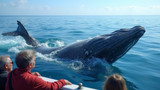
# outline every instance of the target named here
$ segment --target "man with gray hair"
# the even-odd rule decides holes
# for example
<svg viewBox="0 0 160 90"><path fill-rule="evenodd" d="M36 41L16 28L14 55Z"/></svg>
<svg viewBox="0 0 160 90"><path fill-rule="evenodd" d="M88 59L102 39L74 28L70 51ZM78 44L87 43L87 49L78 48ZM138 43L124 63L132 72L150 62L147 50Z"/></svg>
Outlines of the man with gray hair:
<svg viewBox="0 0 160 90"><path fill-rule="evenodd" d="M7 56L0 56L0 90L5 90L5 86L7 79L8 74L12 69L13 62L11 61L10 56L6 55Z"/></svg>
<svg viewBox="0 0 160 90"><path fill-rule="evenodd" d="M38 77L40 74L36 72L37 73L32 74L30 71L35 67L35 60L36 60L35 56L35 52L31 50L25 50L17 54L15 61L18 68L14 69L11 73L9 73L7 80L6 86L6 90L55 90L59 89L65 85L67 84L70 85L73 83L71 83L67 80L61 79L55 82L47 82Z"/></svg>

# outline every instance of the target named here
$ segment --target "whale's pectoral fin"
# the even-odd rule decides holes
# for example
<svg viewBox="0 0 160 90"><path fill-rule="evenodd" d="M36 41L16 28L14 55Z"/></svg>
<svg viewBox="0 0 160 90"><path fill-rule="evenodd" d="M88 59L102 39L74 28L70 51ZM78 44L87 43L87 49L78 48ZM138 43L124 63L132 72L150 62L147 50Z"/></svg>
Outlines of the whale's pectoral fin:
<svg viewBox="0 0 160 90"><path fill-rule="evenodd" d="M18 36L20 34L16 31L11 32L3 33L1 34L4 36Z"/></svg>

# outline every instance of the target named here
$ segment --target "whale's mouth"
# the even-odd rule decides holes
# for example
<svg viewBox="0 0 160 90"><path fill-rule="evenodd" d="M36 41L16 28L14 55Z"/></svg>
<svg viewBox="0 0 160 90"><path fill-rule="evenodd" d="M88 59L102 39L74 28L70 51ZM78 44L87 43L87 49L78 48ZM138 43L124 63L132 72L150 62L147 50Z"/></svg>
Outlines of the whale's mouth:
<svg viewBox="0 0 160 90"><path fill-rule="evenodd" d="M133 47L136 43L138 40L139 39L135 40L131 40L127 41L129 40L125 41L129 43L126 45L126 43L124 43L120 45L116 46L118 47L114 47L108 51L110 51L110 52L107 56L107 58L106 59L109 64L111 64L115 62L115 61L121 57L126 53L128 53L126 52L130 50L129 49Z"/></svg>
<svg viewBox="0 0 160 90"><path fill-rule="evenodd" d="M117 37L116 35L116 39L118 40L113 41L110 46L107 46L107 45L104 47L102 47L107 49L104 49L97 54L96 56L98 56L100 58L105 58L108 63L110 64L114 63L114 62L125 54L128 53L126 52L130 50L129 49L133 47L140 38L145 32L145 30L136 30L135 32L131 32L127 34L122 35L124 34L122 33L121 35L119 32ZM120 34L122 37L121 39L119 36ZM125 31L124 32L125 34Z"/></svg>

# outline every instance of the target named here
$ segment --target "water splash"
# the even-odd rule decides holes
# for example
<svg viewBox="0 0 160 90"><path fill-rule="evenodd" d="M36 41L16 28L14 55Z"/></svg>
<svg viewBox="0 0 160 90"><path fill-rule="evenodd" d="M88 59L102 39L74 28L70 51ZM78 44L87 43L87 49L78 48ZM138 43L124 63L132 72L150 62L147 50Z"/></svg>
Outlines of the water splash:
<svg viewBox="0 0 160 90"><path fill-rule="evenodd" d="M84 66L83 62L79 61L73 61L69 64L68 68L69 67L75 70L79 70L83 68L84 68Z"/></svg>
<svg viewBox="0 0 160 90"><path fill-rule="evenodd" d="M49 41L47 41L45 42L40 44L45 47L49 47Z"/></svg>
<svg viewBox="0 0 160 90"><path fill-rule="evenodd" d="M0 40L0 46L6 46L4 45L10 46L8 45L12 46L18 44L22 43L20 42L25 42L22 38L18 37L12 38L3 38L3 36Z"/></svg>
<svg viewBox="0 0 160 90"><path fill-rule="evenodd" d="M56 42L52 43L56 46L59 46L60 47L65 45L63 41L56 40Z"/></svg>
<svg viewBox="0 0 160 90"><path fill-rule="evenodd" d="M43 60L48 61L52 61L59 62L57 60L52 58L50 55L45 54L45 55L37 52L36 55L38 57L42 59Z"/></svg>

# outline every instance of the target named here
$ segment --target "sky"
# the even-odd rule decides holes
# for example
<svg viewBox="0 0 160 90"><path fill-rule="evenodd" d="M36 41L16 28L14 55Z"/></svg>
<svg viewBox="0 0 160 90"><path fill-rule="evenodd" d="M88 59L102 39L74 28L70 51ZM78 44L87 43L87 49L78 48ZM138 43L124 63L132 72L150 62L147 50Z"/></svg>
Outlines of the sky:
<svg viewBox="0 0 160 90"><path fill-rule="evenodd" d="M0 0L0 15L160 15L160 0Z"/></svg>

